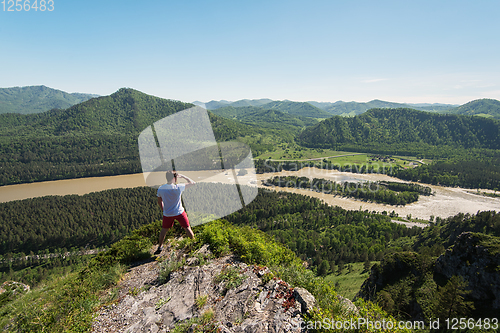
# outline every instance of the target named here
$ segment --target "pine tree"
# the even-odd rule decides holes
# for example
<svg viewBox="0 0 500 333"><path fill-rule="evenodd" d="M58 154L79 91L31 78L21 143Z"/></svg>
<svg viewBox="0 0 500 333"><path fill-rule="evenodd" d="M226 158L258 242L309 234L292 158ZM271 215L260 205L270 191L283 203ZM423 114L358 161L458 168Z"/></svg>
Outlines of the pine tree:
<svg viewBox="0 0 500 333"><path fill-rule="evenodd" d="M470 294L471 290L467 290L468 284L461 276L452 276L444 287L438 287L438 291L436 297L437 306L436 309L439 317L444 318L450 318L464 316L471 312L474 308L473 302L465 300L463 296Z"/></svg>

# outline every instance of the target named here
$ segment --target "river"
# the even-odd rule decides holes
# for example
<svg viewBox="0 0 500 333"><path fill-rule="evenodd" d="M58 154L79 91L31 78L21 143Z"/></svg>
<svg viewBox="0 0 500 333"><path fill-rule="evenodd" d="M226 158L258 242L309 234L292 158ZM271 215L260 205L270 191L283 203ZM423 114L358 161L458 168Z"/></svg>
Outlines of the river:
<svg viewBox="0 0 500 333"><path fill-rule="evenodd" d="M337 206L351 210L385 211L390 212L394 211L403 218L410 214L414 218L429 220L430 216L446 218L461 212L473 214L485 210L500 210L500 199L481 196L470 193L470 190L422 184L431 187L434 195L430 196L420 196L417 202L404 206L394 206L368 202L335 196L303 189L265 187L266 189L284 191L302 194L318 198L330 205ZM97 177L62 180L4 186L0 187L0 202L10 201L50 195L84 194L117 188L132 188L146 185L143 174L137 174L102 177ZM286 171L275 173L257 174L258 187L264 187L261 182L269 177L291 175L330 179L338 182L347 180L356 181L402 181L382 174L356 174L312 168L304 168L297 171ZM184 173L196 181L206 179L209 174L212 180L227 182L228 178L228 173L221 173L217 175L214 171L208 172L188 172ZM250 182L253 176L249 174L239 178L240 182Z"/></svg>

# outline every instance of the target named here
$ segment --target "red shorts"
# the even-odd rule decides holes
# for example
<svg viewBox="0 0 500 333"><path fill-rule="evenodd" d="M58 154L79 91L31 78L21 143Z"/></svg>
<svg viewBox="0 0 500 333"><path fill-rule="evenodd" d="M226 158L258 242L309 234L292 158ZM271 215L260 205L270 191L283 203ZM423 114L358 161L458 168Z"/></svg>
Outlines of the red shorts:
<svg viewBox="0 0 500 333"><path fill-rule="evenodd" d="M186 228L190 227L188 218L186 213L185 210L182 214L175 216L163 216L162 228L168 229L172 227L174 223L175 220L177 220L183 228Z"/></svg>

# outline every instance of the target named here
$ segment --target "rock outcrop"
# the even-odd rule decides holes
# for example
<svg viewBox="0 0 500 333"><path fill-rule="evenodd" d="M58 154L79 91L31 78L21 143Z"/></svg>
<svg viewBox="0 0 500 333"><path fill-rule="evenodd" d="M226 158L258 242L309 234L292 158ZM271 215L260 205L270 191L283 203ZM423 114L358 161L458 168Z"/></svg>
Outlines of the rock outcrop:
<svg viewBox="0 0 500 333"><path fill-rule="evenodd" d="M26 284L14 281L5 281L0 287L0 294L1 294L7 291L12 291L14 295L15 294L19 292L26 292L30 291L30 286Z"/></svg>
<svg viewBox="0 0 500 333"><path fill-rule="evenodd" d="M169 256L169 250L164 250L159 260L142 263L132 268L120 284L118 299L101 309L93 325L93 332L168 332L179 324L189 325L188 331L196 331L195 327L201 324L192 319L210 317L222 332L301 332L302 315L314 307L315 299L308 291L302 288L292 289L288 283L273 277L271 272L265 267L248 265L239 261L233 256L227 256L210 260L203 265L199 265L203 260L195 257L183 258L192 265L185 265L172 272L165 283L160 283L158 278L162 264L158 262ZM210 256L205 247L201 257L206 258ZM173 256L173 260L182 260L183 255Z"/></svg>
<svg viewBox="0 0 500 333"><path fill-rule="evenodd" d="M469 232L464 232L458 236L453 246L446 250L446 252L437 259L435 266L435 272L439 273L449 278L455 275L462 276L468 283L468 287L471 291L470 297L474 300L489 304L495 309L500 309L500 244L497 238L481 234Z"/></svg>
<svg viewBox="0 0 500 333"><path fill-rule="evenodd" d="M436 307L446 306L446 303L440 303L439 292L454 275L460 277L468 284L461 292L466 302L473 301L475 310L469 310L472 316L482 316L487 317L496 316L500 307L500 238L480 233L464 232L459 235L452 246L436 259L413 252L403 252L390 254L386 256L380 265L374 265L368 279L364 282L356 296L368 300L379 302L387 312L403 312L409 315L413 320L426 320L435 314Z"/></svg>

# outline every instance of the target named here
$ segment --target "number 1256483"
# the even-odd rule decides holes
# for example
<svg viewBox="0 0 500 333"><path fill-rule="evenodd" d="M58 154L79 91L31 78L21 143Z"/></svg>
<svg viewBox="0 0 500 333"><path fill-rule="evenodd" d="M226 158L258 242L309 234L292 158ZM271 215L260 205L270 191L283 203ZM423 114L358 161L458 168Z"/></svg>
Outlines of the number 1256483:
<svg viewBox="0 0 500 333"><path fill-rule="evenodd" d="M28 0L2 0L1 2L3 11L11 12L18 11L18 12L23 11L54 11L54 0L39 0L41 1L35 0L32 1Z"/></svg>

